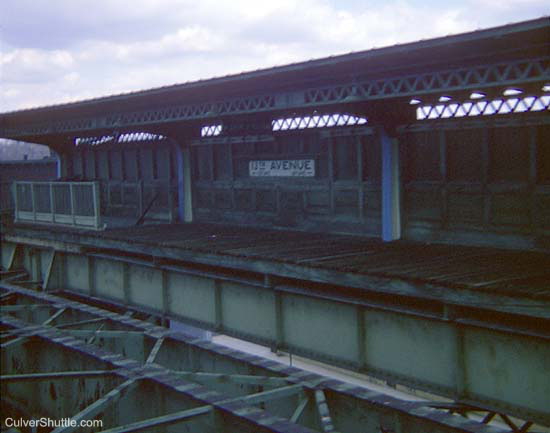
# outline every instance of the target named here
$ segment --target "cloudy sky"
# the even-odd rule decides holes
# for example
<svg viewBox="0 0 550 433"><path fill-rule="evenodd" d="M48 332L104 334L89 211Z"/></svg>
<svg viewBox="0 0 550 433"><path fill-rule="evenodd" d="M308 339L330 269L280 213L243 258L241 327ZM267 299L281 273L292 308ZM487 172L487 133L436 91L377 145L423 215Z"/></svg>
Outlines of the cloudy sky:
<svg viewBox="0 0 550 433"><path fill-rule="evenodd" d="M327 56L451 34L550 15L548 0L333 0L233 0L229 1L201 0L0 0L0 112L77 100L189 81Z"/></svg>

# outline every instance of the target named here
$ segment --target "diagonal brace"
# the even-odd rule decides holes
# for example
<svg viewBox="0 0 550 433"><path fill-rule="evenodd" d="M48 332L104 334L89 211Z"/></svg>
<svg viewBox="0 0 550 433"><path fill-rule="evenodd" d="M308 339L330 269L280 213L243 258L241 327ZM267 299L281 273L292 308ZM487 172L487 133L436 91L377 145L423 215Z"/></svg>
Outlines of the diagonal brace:
<svg viewBox="0 0 550 433"><path fill-rule="evenodd" d="M67 309L68 308L61 308L48 319L42 323L42 325L47 326L63 314Z"/></svg>
<svg viewBox="0 0 550 433"><path fill-rule="evenodd" d="M330 413L324 392L323 390L319 389L314 392L321 425L323 432L327 433L331 432L335 432L335 430Z"/></svg>
<svg viewBox="0 0 550 433"><path fill-rule="evenodd" d="M155 344L151 350L151 351L146 361L146 365L147 364L153 363L164 341L164 337L161 337L156 340Z"/></svg>
<svg viewBox="0 0 550 433"><path fill-rule="evenodd" d="M72 416L71 419L77 421L77 427L61 427L56 429L51 433L70 433L79 429L78 425L80 421L93 419L109 405L115 403L123 397L127 393L132 391L138 385L136 379L130 379L109 392L103 397L99 399L78 413Z"/></svg>

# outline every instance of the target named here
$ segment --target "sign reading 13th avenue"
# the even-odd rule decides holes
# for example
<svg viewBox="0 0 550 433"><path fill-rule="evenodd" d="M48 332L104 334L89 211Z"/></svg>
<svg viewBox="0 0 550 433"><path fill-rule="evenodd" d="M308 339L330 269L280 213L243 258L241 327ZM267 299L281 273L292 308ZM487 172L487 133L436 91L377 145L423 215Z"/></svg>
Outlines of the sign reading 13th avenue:
<svg viewBox="0 0 550 433"><path fill-rule="evenodd" d="M259 160L249 161L249 173L251 177L315 177L315 164L313 159L303 159L301 160Z"/></svg>

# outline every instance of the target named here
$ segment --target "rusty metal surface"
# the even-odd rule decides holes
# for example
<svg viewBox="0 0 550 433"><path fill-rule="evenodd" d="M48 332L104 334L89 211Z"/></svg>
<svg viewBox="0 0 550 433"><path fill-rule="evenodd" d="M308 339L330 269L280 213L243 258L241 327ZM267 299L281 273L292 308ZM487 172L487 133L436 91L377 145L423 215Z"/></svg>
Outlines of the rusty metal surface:
<svg viewBox="0 0 550 433"><path fill-rule="evenodd" d="M398 242L388 243L358 237L256 229L210 224L148 226L99 232L58 230L18 225L2 234L6 280L23 279L28 286L76 292L95 299L101 305L114 299L148 314L156 314L273 347L291 348L293 353L341 366L364 369L375 376L447 396L464 395L464 384L469 383L467 395L460 402L511 413L529 420L548 422L545 407L548 384L543 366L546 356L550 315L550 303L544 288L547 254L517 251ZM498 260L506 260L508 273L502 271L498 276L515 290L488 290L483 286L449 284L441 276L434 282L407 276L411 271L417 275L429 258L432 270L442 268L451 282L450 276L491 277ZM521 270L523 254L537 266L541 266L541 290L526 289L514 279ZM522 381L512 384L507 380L508 400L502 403L502 391L495 391L501 377L520 377L515 373L524 370ZM494 362L500 363L514 359L504 375L501 369L478 374ZM407 348L408 359L390 367L388 361L401 359L403 347L416 338L416 344ZM329 346L323 343L327 334L338 328L339 337ZM391 329L410 330L413 335L397 336ZM24 266L29 276L19 277L11 274ZM413 353L418 358L414 373L409 371ZM470 353L464 368L461 353ZM396 269L402 272L402 276L390 276ZM536 392L524 383L535 383ZM525 388L519 399L518 386ZM536 393L537 404L529 403ZM496 343L498 352L488 350ZM470 270L463 267L483 264ZM48 271L41 280L45 264ZM526 271L520 278L530 279ZM526 348L518 358L520 346ZM491 279L493 286L503 284ZM474 378L470 383L460 377ZM306 328L309 337L300 334ZM431 371L428 381L424 374ZM482 383L482 389L472 387Z"/></svg>
<svg viewBox="0 0 550 433"><path fill-rule="evenodd" d="M124 314L101 309L46 293L40 293L2 282L2 360L16 359L18 367L14 369L11 361L2 364L3 395L2 399L3 415L31 409L35 416L64 417L101 420L103 429L118 427L117 431L138 431L179 422L171 432L186 427L191 431L268 431L272 432L345 431L395 431L404 425L411 431L498 433L506 430L497 425L489 425L478 416L468 420L466 412L479 412L478 408L437 401L406 401L369 389L345 383L205 341L200 341L169 329L135 318L130 310ZM68 404L56 405L62 386L68 396L76 380L80 382L78 394L83 403L79 409ZM43 360L52 362L38 364L18 350L21 345L30 353L39 353ZM134 354L126 354L129 338L141 339ZM198 425L191 423L189 415L200 416L210 413L217 415L212 418L199 418ZM50 389L48 402L34 398L44 389ZM86 399L84 390L92 391L96 382L99 395ZM70 362L66 365L53 363L57 355ZM163 403L162 394L170 395L171 405ZM43 306L41 313L33 310L34 304ZM139 401L148 401L147 407L141 405Z"/></svg>
<svg viewBox="0 0 550 433"><path fill-rule="evenodd" d="M358 274L440 285L453 289L463 289L548 300L550 299L550 253L506 250L493 248L408 242L402 241L383 243L375 239L341 235L315 234L300 232L272 230L222 225L193 223L177 225L159 225L106 231L96 236L108 239L178 248L185 250L251 259L259 259L292 264L313 268L330 269Z"/></svg>

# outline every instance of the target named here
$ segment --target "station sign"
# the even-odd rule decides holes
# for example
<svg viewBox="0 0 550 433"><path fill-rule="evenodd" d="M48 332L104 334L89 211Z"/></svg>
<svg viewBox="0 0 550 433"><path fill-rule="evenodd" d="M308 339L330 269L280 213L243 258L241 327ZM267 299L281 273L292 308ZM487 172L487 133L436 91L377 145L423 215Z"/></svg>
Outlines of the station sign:
<svg viewBox="0 0 550 433"><path fill-rule="evenodd" d="M249 161L249 175L252 177L315 177L315 161L312 159L301 159L299 160L255 160Z"/></svg>

